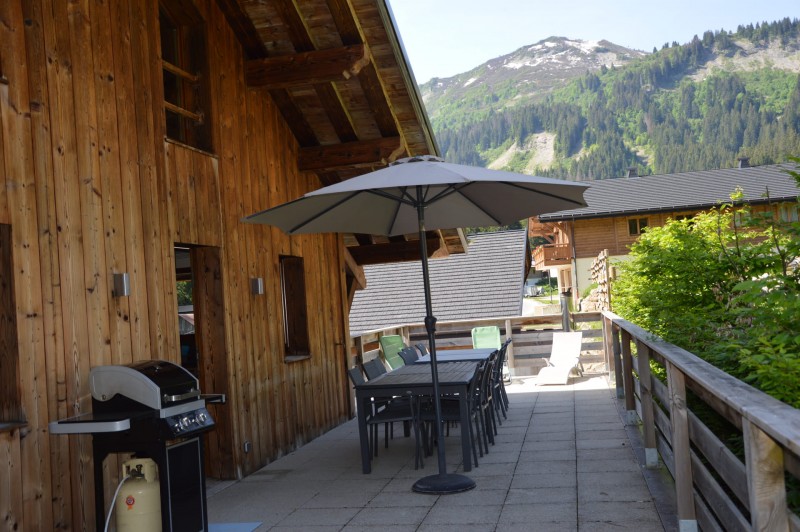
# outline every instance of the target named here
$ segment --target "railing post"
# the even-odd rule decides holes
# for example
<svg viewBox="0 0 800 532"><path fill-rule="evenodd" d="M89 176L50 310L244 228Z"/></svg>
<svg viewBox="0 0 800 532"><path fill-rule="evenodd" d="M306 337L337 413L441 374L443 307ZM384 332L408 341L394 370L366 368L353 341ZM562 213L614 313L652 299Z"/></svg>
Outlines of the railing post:
<svg viewBox="0 0 800 532"><path fill-rule="evenodd" d="M512 379L515 375L515 364L514 355L513 340L512 343L507 346L506 353L506 360L508 365L509 371L509 375ZM506 339L513 339L513 327L512 320L508 319L505 322L505 333Z"/></svg>
<svg viewBox="0 0 800 532"><path fill-rule="evenodd" d="M639 376L640 386L642 418L644 434L645 460L645 464L647 468L655 468L659 467L659 459L658 455L653 405L652 382L650 367L650 349L640 341L637 341L637 347L638 363L637 372Z"/></svg>
<svg viewBox="0 0 800 532"><path fill-rule="evenodd" d="M674 471L678 519L680 532L697 532L697 523L694 502L687 403L686 398L685 375L671 363L667 362L667 377L670 403L669 409L672 432L672 444L674 460Z"/></svg>
<svg viewBox="0 0 800 532"><path fill-rule="evenodd" d="M752 530L789 530L784 471L783 451L778 444L757 426L743 416L742 425L745 447L745 457Z"/></svg>
<svg viewBox="0 0 800 532"><path fill-rule="evenodd" d="M354 363L357 365L363 365L364 361L364 347L363 336L359 336L354 338L355 347L356 349L356 353Z"/></svg>
<svg viewBox="0 0 800 532"><path fill-rule="evenodd" d="M626 425L632 425L637 423L637 414L635 406L635 393L633 379L631 344L632 340L631 334L627 331L623 330L621 333L621 347L623 379L623 388L626 412Z"/></svg>
<svg viewBox="0 0 800 532"><path fill-rule="evenodd" d="M613 356L612 361L612 368L614 372L617 398L622 398L624 393L622 375L621 352L620 339L619 337L621 329L612 322L611 326L612 338L612 352Z"/></svg>

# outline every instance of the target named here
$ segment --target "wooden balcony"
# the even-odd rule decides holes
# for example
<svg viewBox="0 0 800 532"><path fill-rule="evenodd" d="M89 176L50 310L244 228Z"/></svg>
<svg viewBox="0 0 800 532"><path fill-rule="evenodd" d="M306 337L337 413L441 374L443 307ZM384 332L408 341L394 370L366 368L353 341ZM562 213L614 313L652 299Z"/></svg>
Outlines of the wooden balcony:
<svg viewBox="0 0 800 532"><path fill-rule="evenodd" d="M571 247L567 244L550 244L540 246L534 249L532 254L534 266L538 269L546 268L569 264L571 260Z"/></svg>

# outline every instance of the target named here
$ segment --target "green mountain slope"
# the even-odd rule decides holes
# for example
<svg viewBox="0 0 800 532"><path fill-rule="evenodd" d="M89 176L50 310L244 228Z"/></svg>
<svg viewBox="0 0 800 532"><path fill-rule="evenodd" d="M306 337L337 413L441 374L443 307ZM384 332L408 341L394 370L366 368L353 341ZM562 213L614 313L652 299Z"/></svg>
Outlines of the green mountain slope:
<svg viewBox="0 0 800 532"><path fill-rule="evenodd" d="M421 88L442 153L451 161L575 179L599 179L622 176L633 166L641 174L664 173L734 166L737 157L750 157L750 164L770 164L800 153L800 21L785 19L779 22L742 26L735 32L711 31L685 45L674 43L648 55L617 49L614 53L620 62L586 67L581 75L563 76L560 82L530 91L531 83L519 81L533 77L517 72L503 80L498 68L479 67L472 72L446 80L435 79ZM491 80L481 73L492 71Z"/></svg>

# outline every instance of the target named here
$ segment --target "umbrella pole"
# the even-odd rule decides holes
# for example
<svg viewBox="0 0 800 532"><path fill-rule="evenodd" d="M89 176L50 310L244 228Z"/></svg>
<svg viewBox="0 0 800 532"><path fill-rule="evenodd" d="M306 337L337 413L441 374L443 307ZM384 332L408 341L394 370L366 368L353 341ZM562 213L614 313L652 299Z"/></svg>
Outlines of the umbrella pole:
<svg viewBox="0 0 800 532"><path fill-rule="evenodd" d="M424 477L415 482L412 488L414 492L437 494L445 494L462 492L475 488L475 482L466 476L452 473L448 475L445 454L445 444L442 426L437 361L435 341L435 329L436 319L433 315L428 263L425 225L424 220L424 206L422 187L416 186L420 247L426 310L425 325L427 333L431 360L431 368L437 444L439 474Z"/></svg>

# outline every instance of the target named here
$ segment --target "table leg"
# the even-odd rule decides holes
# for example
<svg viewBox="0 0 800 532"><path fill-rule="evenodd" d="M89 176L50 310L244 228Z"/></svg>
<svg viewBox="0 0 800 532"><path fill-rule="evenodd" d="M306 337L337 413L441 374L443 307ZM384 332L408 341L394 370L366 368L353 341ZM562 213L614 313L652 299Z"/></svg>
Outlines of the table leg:
<svg viewBox="0 0 800 532"><path fill-rule="evenodd" d="M361 453L362 465L362 473L367 474L371 472L371 451L369 443L368 427L366 421L367 412L370 407L370 398L361 396L357 394L357 413Z"/></svg>
<svg viewBox="0 0 800 532"><path fill-rule="evenodd" d="M472 456L471 451L472 444L470 426L471 423L468 409L467 394L467 385L459 393L459 404L461 424L462 458L465 473L471 470L472 466L471 461Z"/></svg>

